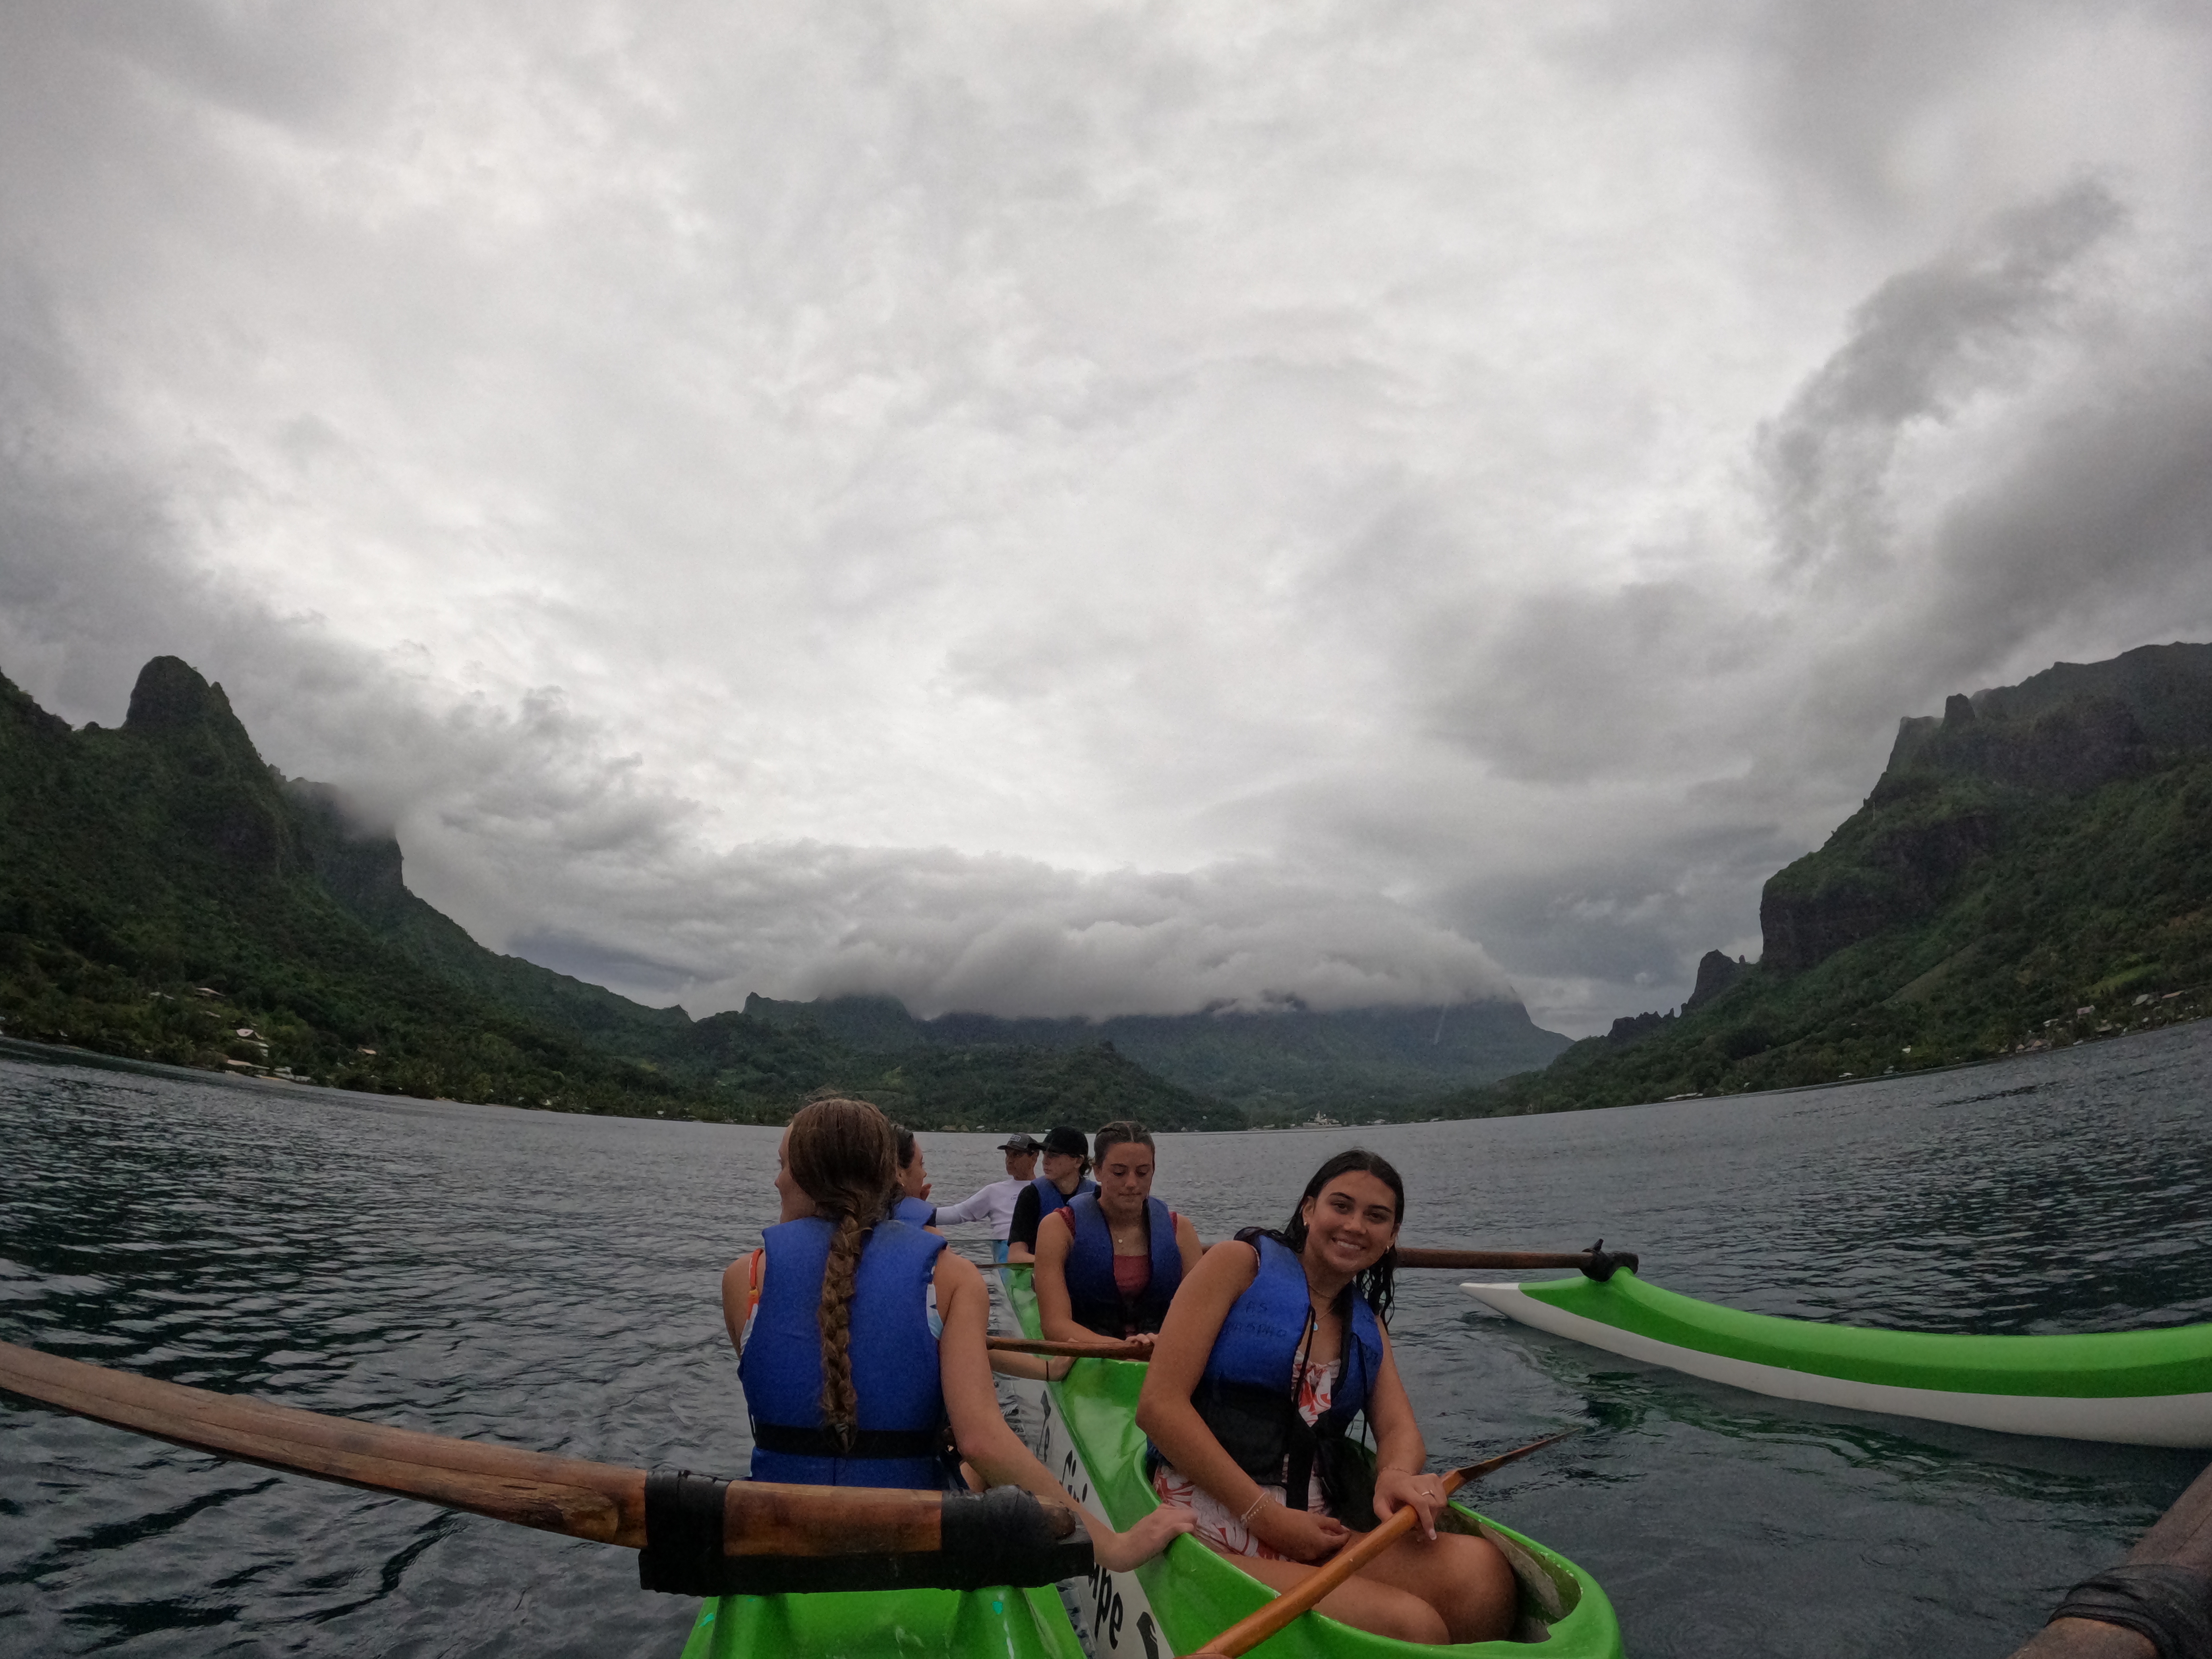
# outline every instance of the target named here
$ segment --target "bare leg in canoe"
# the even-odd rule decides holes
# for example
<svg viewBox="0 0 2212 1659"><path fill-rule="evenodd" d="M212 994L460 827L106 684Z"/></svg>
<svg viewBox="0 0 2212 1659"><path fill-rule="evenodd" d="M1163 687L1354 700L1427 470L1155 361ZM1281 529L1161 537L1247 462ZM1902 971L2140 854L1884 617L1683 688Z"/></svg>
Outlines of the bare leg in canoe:
<svg viewBox="0 0 2212 1659"><path fill-rule="evenodd" d="M1317 1609L1333 1619L1376 1634L1422 1644L1465 1643L1498 1639L1510 1632L1517 1600L1517 1588L1504 1557L1486 1540L1443 1533L1433 1541L1418 1536L1406 1540L1322 1600ZM1240 1569L1279 1591L1290 1589L1317 1570L1315 1565L1241 1556L1233 1558Z"/></svg>

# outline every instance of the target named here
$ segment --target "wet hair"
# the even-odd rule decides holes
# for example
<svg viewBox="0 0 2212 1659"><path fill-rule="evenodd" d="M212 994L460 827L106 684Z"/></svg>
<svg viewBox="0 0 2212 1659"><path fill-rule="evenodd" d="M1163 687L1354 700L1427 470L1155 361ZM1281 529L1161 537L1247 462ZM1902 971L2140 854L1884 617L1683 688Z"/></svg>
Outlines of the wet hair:
<svg viewBox="0 0 2212 1659"><path fill-rule="evenodd" d="M912 1130L903 1126L893 1125L897 1167L902 1170L910 1168L915 1157L917 1147L916 1137Z"/></svg>
<svg viewBox="0 0 2212 1659"><path fill-rule="evenodd" d="M1079 1160L1079 1174L1087 1174L1092 1166L1087 1139L1080 1130L1065 1125L1054 1127L1048 1131L1041 1149L1044 1156L1073 1156Z"/></svg>
<svg viewBox="0 0 2212 1659"><path fill-rule="evenodd" d="M1337 1153L1323 1164L1310 1178L1286 1225L1273 1236L1295 1253L1302 1254L1309 1233L1303 1210L1307 1201L1317 1199L1332 1181L1350 1172L1371 1174L1390 1188L1395 1200L1395 1219L1402 1224L1405 1208L1404 1182L1392 1164L1377 1154L1355 1148ZM1395 1274L1399 1258L1395 1241L1377 1261L1358 1275L1339 1298L1338 1311L1349 1311L1345 1302L1354 1290L1365 1298L1379 1323L1385 1321L1395 1301Z"/></svg>
<svg viewBox="0 0 2212 1659"><path fill-rule="evenodd" d="M785 1156L791 1178L833 1229L818 1308L822 1377L821 1410L825 1429L844 1440L857 1431L858 1404L850 1362L850 1308L857 1269L866 1233L888 1212L897 1182L897 1141L893 1127L877 1108L865 1102L834 1097L812 1102L792 1119Z"/></svg>
<svg viewBox="0 0 2212 1659"><path fill-rule="evenodd" d="M1096 1133L1093 1141L1093 1152L1096 1161L1103 1164L1109 1148L1124 1144L1139 1145L1157 1151L1151 1133L1142 1123L1133 1120L1116 1120L1103 1126Z"/></svg>

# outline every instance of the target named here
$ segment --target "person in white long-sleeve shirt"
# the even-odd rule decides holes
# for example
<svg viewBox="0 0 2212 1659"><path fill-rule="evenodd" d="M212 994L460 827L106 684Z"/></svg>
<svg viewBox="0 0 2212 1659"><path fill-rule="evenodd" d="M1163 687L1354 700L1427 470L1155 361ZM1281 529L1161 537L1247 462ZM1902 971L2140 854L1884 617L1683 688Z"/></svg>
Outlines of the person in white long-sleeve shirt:
<svg viewBox="0 0 2212 1659"><path fill-rule="evenodd" d="M994 1236L994 1261L1003 1261L1006 1259L1008 1234L1019 1194L1033 1182L1042 1144L1025 1133L1017 1133L1000 1146L1008 1178L985 1186L958 1204L938 1207L932 1224L935 1227L981 1222L988 1224Z"/></svg>

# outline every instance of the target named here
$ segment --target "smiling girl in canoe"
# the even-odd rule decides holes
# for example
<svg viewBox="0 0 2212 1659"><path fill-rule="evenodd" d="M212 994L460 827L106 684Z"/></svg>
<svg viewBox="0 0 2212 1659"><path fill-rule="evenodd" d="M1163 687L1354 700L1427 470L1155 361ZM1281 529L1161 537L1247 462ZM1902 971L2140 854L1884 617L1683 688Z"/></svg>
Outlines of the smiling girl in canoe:
<svg viewBox="0 0 2212 1659"><path fill-rule="evenodd" d="M1382 1323L1392 1303L1395 1244L1404 1212L1403 1182L1390 1164L1373 1153L1351 1150L1328 1160L1309 1182L1297 1211L1279 1234L1252 1229L1212 1249L1183 1282L1158 1335L1136 1413L1158 1452L1153 1487L1165 1509L1194 1515L1199 1536L1278 1591L1293 1587L1360 1530L1410 1504L1419 1516L1417 1529L1320 1601L1320 1611L1353 1626L1409 1641L1464 1643L1503 1638L1511 1625L1517 1594L1510 1565L1486 1539L1435 1531L1442 1499ZM1346 1430L1363 1409L1374 1431L1376 1455L1371 1496Z"/></svg>
<svg viewBox="0 0 2212 1659"><path fill-rule="evenodd" d="M815 1102L795 1115L779 1148L780 1223L764 1231L763 1248L732 1263L723 1276L724 1310L754 1431L754 1480L827 1486L943 1488L960 1484L945 1433L986 1485L1013 1485L1074 1510L1079 1507L1008 1428L999 1409L987 1346L988 1293L977 1268L946 1247L944 1238L890 1217L899 1188L895 1132L876 1108L863 1102L835 1099ZM1119 1571L1151 1558L1193 1524L1188 1515L1161 1510L1121 1534L1084 1510L1098 1562Z"/></svg>
<svg viewBox="0 0 2212 1659"><path fill-rule="evenodd" d="M1080 1194L1047 1218L1037 1231L1033 1281L1041 1328L1047 1340L1110 1346L1127 1340L1148 1347L1181 1282L1199 1267L1203 1249L1191 1223L1150 1195L1158 1155L1151 1136L1140 1123L1119 1120L1099 1129L1094 1139L1094 1168L1098 1190Z"/></svg>

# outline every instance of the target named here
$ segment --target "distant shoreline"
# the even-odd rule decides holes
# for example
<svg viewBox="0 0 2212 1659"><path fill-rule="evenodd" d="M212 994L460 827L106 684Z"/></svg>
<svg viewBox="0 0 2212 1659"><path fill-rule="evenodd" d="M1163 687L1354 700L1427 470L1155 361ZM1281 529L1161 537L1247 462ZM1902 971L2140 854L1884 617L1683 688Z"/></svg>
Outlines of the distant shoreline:
<svg viewBox="0 0 2212 1659"><path fill-rule="evenodd" d="M356 1099L429 1101L428 1097L347 1089L338 1086L258 1074L186 1066L64 1045L0 1036L0 1054L198 1082L216 1086L264 1093L274 1091L308 1096L340 1095Z"/></svg>
<svg viewBox="0 0 2212 1659"><path fill-rule="evenodd" d="M338 1096L349 1101L459 1105L486 1112L525 1112L551 1117L586 1116L665 1123L692 1122L743 1128L765 1127L713 1120L618 1113L575 1113L500 1103L478 1103L385 1091L370 1091L255 1074L207 1070L63 1045L0 1036L0 1056L160 1077L253 1093L283 1092L305 1097ZM1341 1133L1374 1128L1399 1129L1516 1118L1573 1115L1702 1102L1749 1100L1883 1083L1904 1082L2016 1061L2048 1059L2078 1048L2151 1037L2211 1017L2201 1015L2054 1048L1997 1055L1903 1072L1887 1073L1763 1090L1698 1095L1595 1107L1434 1119L1395 1119L1384 1123L1256 1125L1233 1130L1188 1130L1162 1133L1208 1136L1287 1133ZM995 1133L999 1131L938 1130L937 1133Z"/></svg>

